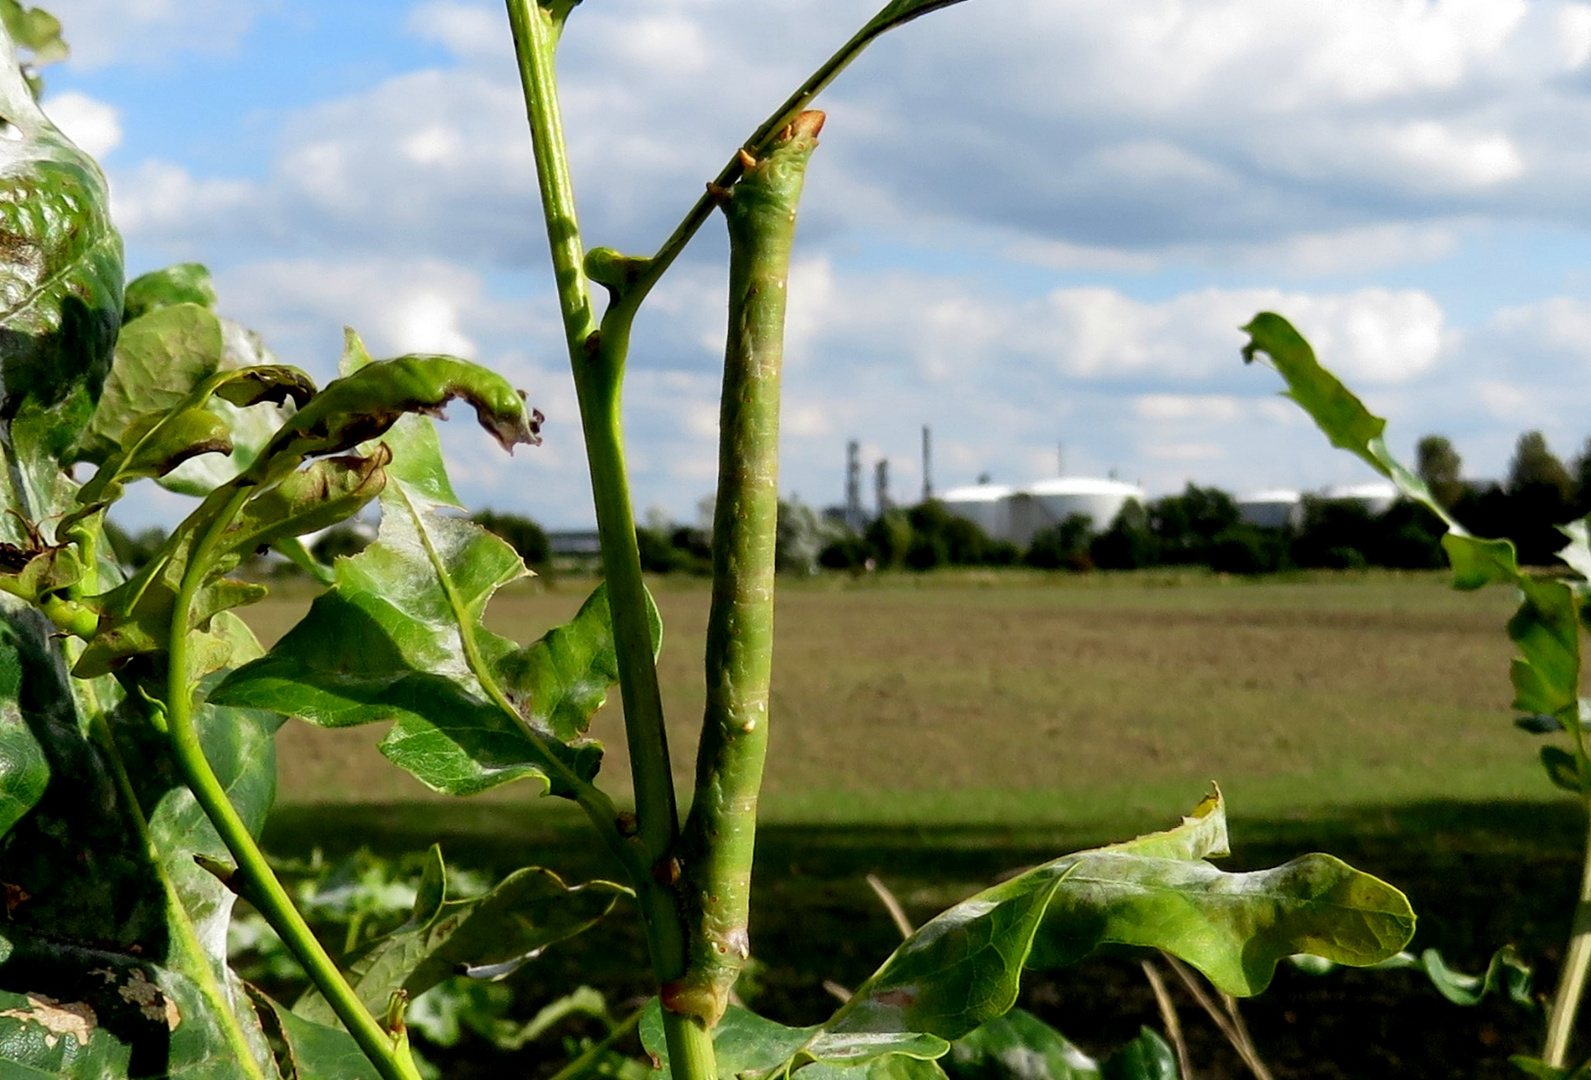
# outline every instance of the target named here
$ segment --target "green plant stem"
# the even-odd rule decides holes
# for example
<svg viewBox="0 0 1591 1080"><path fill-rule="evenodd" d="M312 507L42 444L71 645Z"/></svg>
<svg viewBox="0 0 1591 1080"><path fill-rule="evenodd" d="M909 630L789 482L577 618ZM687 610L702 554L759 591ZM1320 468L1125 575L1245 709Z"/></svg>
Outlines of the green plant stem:
<svg viewBox="0 0 1591 1080"><path fill-rule="evenodd" d="M206 954L192 920L162 862L162 854L155 842L135 789L92 680L78 680L77 689L88 716L91 736L100 746L111 766L118 789L140 842L160 882L182 948L197 960L194 968L201 990L216 1004L217 1021L244 1074L264 1080L264 1075L255 1059L247 1038L228 1003L229 996L217 977L210 957ZM69 669L83 649L81 643L69 639L62 644Z"/></svg>
<svg viewBox="0 0 1591 1080"><path fill-rule="evenodd" d="M685 902L690 925L689 964L684 978L664 991L664 1006L717 1024L749 950L748 920L758 801L768 743L778 505L779 415L788 271L804 174L824 118L821 112L805 112L796 118L760 161L749 164L724 203L730 238L729 316L719 428L719 473L713 532L713 584L706 645L706 705L698 754L694 798L684 834Z"/></svg>
<svg viewBox="0 0 1591 1080"><path fill-rule="evenodd" d="M552 1076L548 1080L575 1080L586 1075L602 1057L619 1041L635 1029L643 1015L645 1009L637 1009L628 1017L611 1028L608 1034L574 1059Z"/></svg>
<svg viewBox="0 0 1591 1080"><path fill-rule="evenodd" d="M628 343L629 319L614 319L599 333L594 319L556 89L555 50L565 10L550 11L529 0L506 0L524 93L551 256L581 414L611 612L636 805L637 833L634 840L647 873L631 876L645 924L653 969L660 984L678 978L685 968L685 929L675 889L678 814L645 590L624 459L620 391ZM701 1025L665 1010L664 1021L676 1080L709 1080L717 1074L710 1036Z"/></svg>
<svg viewBox="0 0 1591 1080"><path fill-rule="evenodd" d="M962 0L932 0L914 6L891 2L829 58L774 112L762 123L741 146L755 157L764 153L771 142L875 40L886 32L935 10L954 5ZM670 266L709 217L715 205L714 190L726 189L740 178L744 166L738 154L730 160L657 251L626 293L637 304Z"/></svg>
<svg viewBox="0 0 1591 1080"><path fill-rule="evenodd" d="M1588 806L1588 831L1580 891L1572 917L1569 945L1549 1013L1543 1060L1550 1066L1561 1068L1567 1063L1575 1021L1591 967L1591 806ZM1577 716L1572 723L1578 726Z"/></svg>
<svg viewBox="0 0 1591 1080"><path fill-rule="evenodd" d="M194 541L175 601L168 654L167 721L175 759L186 783L236 861L244 893L290 949L383 1080L421 1080L408 1054L395 1048L393 1040L360 1001L313 934L270 867L209 764L192 720L193 690L188 674L189 612L215 546L254 490L241 485Z"/></svg>
<svg viewBox="0 0 1591 1080"><path fill-rule="evenodd" d="M629 329L596 335L566 154L554 76L555 18L529 0L507 0L525 94L547 230L584 429L619 665L639 824L638 838L652 865L670 855L677 836L677 813L651 635L623 451L620 389Z"/></svg>

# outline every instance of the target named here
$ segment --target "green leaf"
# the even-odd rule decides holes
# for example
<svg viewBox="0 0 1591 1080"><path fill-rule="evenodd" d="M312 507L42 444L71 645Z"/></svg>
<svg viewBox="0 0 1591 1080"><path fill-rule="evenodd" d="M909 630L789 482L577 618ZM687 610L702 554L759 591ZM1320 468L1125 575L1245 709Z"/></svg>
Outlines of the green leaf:
<svg viewBox="0 0 1591 1080"><path fill-rule="evenodd" d="M121 496L121 486L141 477L156 476L169 489L202 496L250 467L287 416L279 407L289 400L300 406L312 398L315 388L303 373L277 363L255 334L195 303L178 303L157 307L123 327L109 379L76 456L102 466L78 497L85 506L107 503Z"/></svg>
<svg viewBox="0 0 1591 1080"><path fill-rule="evenodd" d="M456 973L491 979L504 977L551 945L585 931L608 913L618 896L630 894L624 887L601 880L569 888L555 873L538 867L516 871L484 896L433 903L440 892L422 888L413 917L404 926L381 939L352 966L355 989L362 1001L379 1016L393 993L401 988L412 1000ZM294 1006L295 1015L324 1024L335 1023L335 1016L320 994L312 992Z"/></svg>
<svg viewBox="0 0 1591 1080"><path fill-rule="evenodd" d="M218 299L208 269L200 263L182 263L146 273L126 284L123 313L124 325L156 310L182 304L194 305L213 310Z"/></svg>
<svg viewBox="0 0 1591 1080"><path fill-rule="evenodd" d="M987 1021L955 1042L943 1062L946 1071L953 1080L1100 1080L1100 1066L1052 1027L1022 1009L1013 1009L1003 1015Z"/></svg>
<svg viewBox="0 0 1591 1080"><path fill-rule="evenodd" d="M1553 714L1571 723L1578 722L1580 663L1578 603L1571 588L1564 582L1521 576L1515 583L1522 593L1521 605L1507 625L1508 634L1523 654L1513 661L1511 675L1516 692L1513 707L1524 712Z"/></svg>
<svg viewBox="0 0 1591 1080"><path fill-rule="evenodd" d="M257 1016L225 962L225 931L235 896L196 863L196 855L225 862L227 851L180 780L141 702L127 699L110 679L71 685L46 625L32 612L7 610L11 639L23 656L19 708L51 767L50 783L32 811L15 824L7 838L5 879L14 905L0 935L0 1061L52 1075L127 1075L127 1061L163 1061L170 1076L275 1078L276 1072ZM203 706L194 717L204 752L250 828L260 827L274 791L273 715ZM60 1005L92 1008L96 1026L83 1041L49 1028L68 1021L39 1005L47 998ZM106 1062L107 1073L66 1071L61 1052ZM245 627L237 624L223 628L240 656L259 651ZM95 713L79 715L73 689Z"/></svg>
<svg viewBox="0 0 1591 1080"><path fill-rule="evenodd" d="M385 755L433 789L452 794L473 794L522 777L542 778L552 794L572 795L574 782L590 780L600 766L601 745L585 737L592 717L618 679L606 589L599 586L570 623L523 649L488 631L481 620L495 591L526 573L516 553L501 539L472 523L444 512L453 498L433 430L421 417L401 419L380 439L393 453L378 540L358 556L337 562L335 586L316 600L304 620L280 640L268 657L235 673L219 691L221 701L278 710L328 728L394 720L380 748ZM357 337L350 333L346 366L358 374L370 370ZM654 640L661 641L661 625L653 607Z"/></svg>
<svg viewBox="0 0 1591 1080"><path fill-rule="evenodd" d="M51 501L60 479L58 466L88 424L106 376L122 314L122 244L108 217L108 200L104 179L94 162L66 139L38 107L8 44L0 47L0 111L13 137L0 142L0 248L7 256L0 264L0 329L6 333L6 347L0 351L0 385L6 387L0 422L9 425L11 447L23 476L24 513L33 521Z"/></svg>
<svg viewBox="0 0 1591 1080"><path fill-rule="evenodd" d="M0 623L0 837L4 836L41 798L49 783L51 771L42 746L32 732L22 712L21 698L26 662L39 663L42 659L36 650L28 648L17 639L18 629L10 623Z"/></svg>
<svg viewBox="0 0 1591 1080"><path fill-rule="evenodd" d="M1386 421L1374 415L1333 375L1318 364L1309 343L1282 316L1266 312L1257 315L1243 330L1250 335L1252 341L1242 349L1244 362L1252 362L1260 352L1269 355L1289 386L1287 394L1309 414L1334 445L1352 452L1381 474L1391 477L1390 469L1372 448L1381 441Z"/></svg>
<svg viewBox="0 0 1591 1080"><path fill-rule="evenodd" d="M195 387L218 368L223 348L220 320L205 307L186 303L159 308L128 323L122 330L116 346L113 365L78 451L78 458L100 464L123 446L135 424L152 425L154 420L185 403Z"/></svg>
<svg viewBox="0 0 1591 1080"><path fill-rule="evenodd" d="M1533 994L1533 971L1519 956L1512 945L1499 949L1493 954L1483 975L1472 975L1451 969L1436 949L1426 949L1418 956L1406 951L1370 967L1371 970L1398 970L1417 969L1424 972L1438 991L1453 1004L1473 1007L1491 993L1504 993L1517 1005L1534 1012L1541 1006ZM1308 974L1325 975L1340 966L1316 956L1299 955L1289 958L1295 967Z"/></svg>
<svg viewBox="0 0 1591 1080"><path fill-rule="evenodd" d="M1102 1080L1179 1080L1177 1063L1172 1049L1159 1034L1144 1026L1138 1038L1119 1049L1104 1063L1101 1072Z"/></svg>
<svg viewBox="0 0 1591 1080"><path fill-rule="evenodd" d="M1578 760L1573 754L1553 746L1545 746L1540 749L1539 756L1547 775L1554 785L1572 793L1581 794L1586 790L1586 777L1582 776Z"/></svg>
<svg viewBox="0 0 1591 1080"><path fill-rule="evenodd" d="M371 1064L352 1037L342 1027L313 1021L297 1015L263 994L254 993L255 999L270 1010L286 1050L286 1064L291 1067L294 1080L368 1080L372 1075Z"/></svg>
<svg viewBox="0 0 1591 1080"><path fill-rule="evenodd" d="M1491 993L1503 993L1517 1005L1534 1012L1541 1007L1533 992L1533 974L1531 969L1518 955L1513 946L1504 946L1493 954L1483 975L1475 976L1450 969L1437 950L1428 948L1421 954L1420 964L1438 991L1452 1003L1467 1006L1476 1005Z"/></svg>
<svg viewBox="0 0 1591 1080"><path fill-rule="evenodd" d="M712 1032L719 1077L737 1077L747 1074L771 1078L803 1066L801 1076L820 1065L856 1069L894 1056L930 1062L944 1055L950 1047L946 1041L930 1035L908 1032L861 1035L836 1035L819 1025L793 1029L737 1006L730 1006ZM669 1059L660 1006L655 1000L643 1016L640 1027L643 1044L666 1075ZM852 1080L861 1080L860 1074L852 1073Z"/></svg>
<svg viewBox="0 0 1591 1080"><path fill-rule="evenodd" d="M597 587L569 623L553 629L536 642L507 654L499 661L497 669L506 694L533 729L558 742L571 743L584 737L596 712L605 705L609 691L619 683L619 669L605 582ZM662 626L655 604L648 595L648 609L653 641L661 642Z"/></svg>
<svg viewBox="0 0 1591 1080"><path fill-rule="evenodd" d="M304 457L343 452L383 434L405 414L421 412L436 414L450 400L460 397L473 406L479 423L510 453L516 444L539 444L540 412L527 411L522 395L498 375L477 365L448 356L416 354L370 364L332 382L285 423L261 454L266 462L277 459L295 463Z"/></svg>
<svg viewBox="0 0 1591 1080"><path fill-rule="evenodd" d="M1423 479L1394 458L1384 442L1385 419L1375 416L1337 378L1318 363L1308 342L1281 315L1260 312L1243 330L1252 338L1242 351L1245 362L1252 362L1260 354L1268 355L1289 387L1284 396L1290 397L1306 411L1334 445L1355 454L1383 476L1392 480L1405 496L1425 506L1448 526L1451 535L1467 535L1432 495Z"/></svg>
<svg viewBox="0 0 1591 1080"><path fill-rule="evenodd" d="M1510 1064L1526 1075L1539 1080L1588 1080L1591 1076L1591 1059L1573 1068L1560 1068L1548 1065L1541 1060L1523 1055L1511 1055L1508 1060Z"/></svg>
<svg viewBox="0 0 1591 1080"><path fill-rule="evenodd" d="M37 68L66 59L69 54L68 46L62 38L62 26L57 18L41 8L29 8L17 0L0 0L0 22L18 49L25 49L32 53L28 68L24 70L24 78L33 97L37 99L43 91L43 82L37 73Z"/></svg>
<svg viewBox="0 0 1591 1080"><path fill-rule="evenodd" d="M162 488L201 497L249 469L286 419L285 404L291 400L295 407L308 402L316 392L314 384L298 369L280 364L258 334L229 319L220 318L222 349L217 369L207 386L195 389L198 394L213 386L213 393L202 404L223 422L233 447L229 454L199 456L159 479Z"/></svg>
<svg viewBox="0 0 1591 1080"><path fill-rule="evenodd" d="M875 36L934 11L959 3L962 0L893 0L870 20L863 32Z"/></svg>
<svg viewBox="0 0 1591 1080"><path fill-rule="evenodd" d="M303 471L292 473L251 500L211 550L204 579L189 614L195 678L229 663L230 653L208 627L216 613L257 601L267 593L264 587L223 577L256 551L279 539L325 528L353 516L384 488L386 451L380 448L373 458L344 457L319 460ZM136 657L162 654L167 648L177 597L196 542L231 495L227 488L214 493L168 539L152 561L140 573L97 600L101 614L98 629L73 671L84 678L107 673Z"/></svg>
<svg viewBox="0 0 1591 1080"><path fill-rule="evenodd" d="M953 1039L1011 1008L1023 966L1042 969L1071 964L1106 943L1161 949L1193 965L1222 990L1237 995L1257 994L1269 983L1278 960L1303 951L1359 967L1396 955L1413 932L1414 918L1406 899L1394 888L1327 855L1308 855L1272 870L1228 875L1201 859L1224 848L1224 812L1218 802L1173 831L1132 843L1063 857L978 894L930 921L909 938L830 1020L826 1029L838 1032L924 1031Z"/></svg>

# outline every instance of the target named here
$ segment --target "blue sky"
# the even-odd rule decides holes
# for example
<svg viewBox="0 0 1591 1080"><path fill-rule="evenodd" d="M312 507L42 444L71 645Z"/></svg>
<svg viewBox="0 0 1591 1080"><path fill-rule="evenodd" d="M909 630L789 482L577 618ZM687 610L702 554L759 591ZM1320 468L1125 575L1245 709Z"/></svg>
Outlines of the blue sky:
<svg viewBox="0 0 1591 1080"><path fill-rule="evenodd" d="M969 0L880 42L819 102L831 115L809 177L792 280L783 488L819 505L840 499L845 441L860 438L867 459L889 456L899 495L918 490L918 428L933 425L940 490L987 474L1012 483L1053 475L1058 442L1073 474L1116 473L1161 494L1193 480L1239 491L1366 479L1365 467L1333 450L1277 392L1276 376L1240 364L1237 326L1262 307L1282 311L1313 338L1322 357L1389 418L1396 449L1433 430L1454 438L1472 476L1500 475L1519 432L1539 427L1566 458L1591 434L1591 4L1538 0ZM559 340L511 47L501 4L451 0L56 0L75 58L48 71L47 110L105 165L132 272L193 258L214 269L225 313L261 331L283 359L329 376L344 322L362 331L377 353L456 351L504 370L549 417L546 445L506 459L467 421L444 426L465 500L575 528L592 520L573 398ZM588 243L651 251L746 133L872 9L857 0L587 0L570 21L562 57L568 130ZM626 400L636 501L687 521L712 487L725 240L714 222L639 321ZM132 523L169 517L168 497L152 491L129 501Z"/></svg>

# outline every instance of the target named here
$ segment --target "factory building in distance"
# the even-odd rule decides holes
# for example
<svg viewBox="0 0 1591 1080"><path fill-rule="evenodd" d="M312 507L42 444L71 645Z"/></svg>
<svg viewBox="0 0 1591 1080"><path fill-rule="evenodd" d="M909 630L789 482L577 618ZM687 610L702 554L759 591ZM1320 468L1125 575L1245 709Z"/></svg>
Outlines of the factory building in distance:
<svg viewBox="0 0 1591 1080"><path fill-rule="evenodd" d="M923 501L936 497L950 513L977 524L989 537L1027 547L1037 533L1079 514L1090 519L1093 531L1105 531L1130 501L1146 507L1150 499L1142 487L1115 479L1061 476L1021 485L992 484L986 476L977 483L935 494L931 477L931 441L929 429L924 426L922 446ZM854 440L848 444L846 502L825 512L832 519L860 533L874 517L881 516L895 504L889 495L887 458L874 463L874 512L870 514L862 503L860 444ZM1234 500L1243 522L1262 528L1297 528L1302 526L1305 494L1292 489L1272 489L1245 495ZM1393 484L1382 482L1328 486L1314 495L1318 500L1358 502L1374 516L1385 512L1398 497Z"/></svg>

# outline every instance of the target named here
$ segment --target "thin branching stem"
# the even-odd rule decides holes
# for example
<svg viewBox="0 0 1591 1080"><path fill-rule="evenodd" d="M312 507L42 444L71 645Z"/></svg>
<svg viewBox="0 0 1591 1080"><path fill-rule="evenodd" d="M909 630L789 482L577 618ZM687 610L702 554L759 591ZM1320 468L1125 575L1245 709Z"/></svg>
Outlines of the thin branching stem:
<svg viewBox="0 0 1591 1080"><path fill-rule="evenodd" d="M272 870L206 758L192 718L194 688L189 673L188 652L190 612L220 538L254 492L251 486L239 486L193 541L173 610L168 653L167 720L174 756L184 780L237 863L237 876L247 897L286 944L383 1080L421 1080L412 1061L365 1007L316 938Z"/></svg>
<svg viewBox="0 0 1591 1080"><path fill-rule="evenodd" d="M645 923L654 972L661 985L679 977L685 969L686 933L676 893L678 814L649 615L624 455L620 393L628 343L628 320L599 333L594 315L565 144L555 76L555 49L567 8L547 9L530 0L506 0L523 88L549 245L585 438L617 656L636 806L638 859L646 871L631 876ZM717 1075L711 1038L704 1026L665 1010L664 1023L675 1080L710 1080Z"/></svg>
<svg viewBox="0 0 1591 1080"><path fill-rule="evenodd" d="M875 40L890 30L932 11L954 5L962 0L929 0L918 4L890 3L809 76L797 90L755 130L741 146L753 159L759 158L773 140L787 127ZM709 217L715 205L715 191L727 189L741 177L744 165L738 152L724 167L650 260L628 290L624 299L637 306L683 250Z"/></svg>

